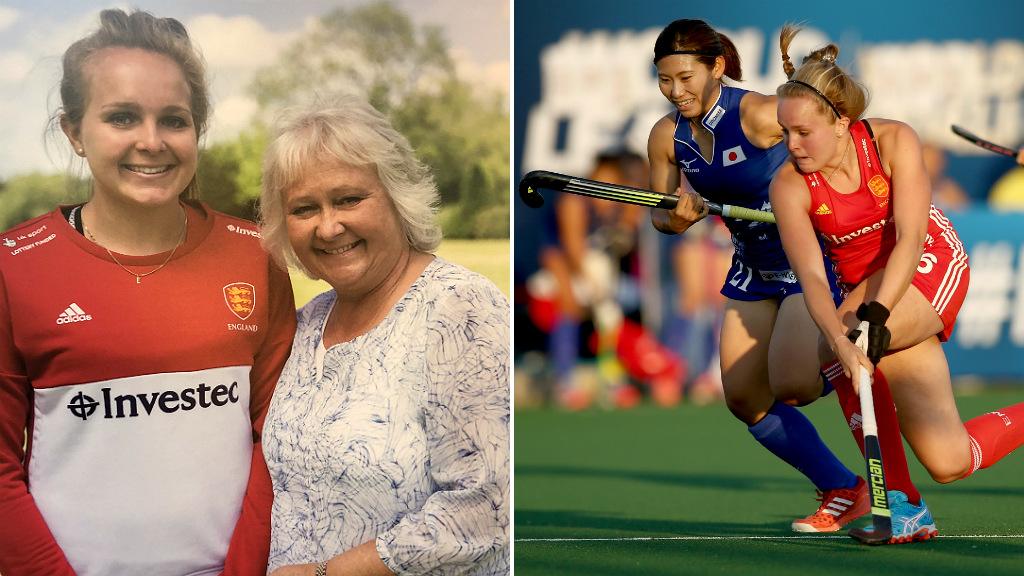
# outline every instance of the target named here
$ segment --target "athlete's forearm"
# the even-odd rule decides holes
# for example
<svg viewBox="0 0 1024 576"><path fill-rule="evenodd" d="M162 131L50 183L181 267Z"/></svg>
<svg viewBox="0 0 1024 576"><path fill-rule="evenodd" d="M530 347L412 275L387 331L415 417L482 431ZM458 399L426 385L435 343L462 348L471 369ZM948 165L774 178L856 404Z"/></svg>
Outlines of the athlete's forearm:
<svg viewBox="0 0 1024 576"><path fill-rule="evenodd" d="M900 301L910 285L920 263L923 251L922 242L913 237L907 236L897 240L888 260L877 292L871 299L880 303L890 310Z"/></svg>
<svg viewBox="0 0 1024 576"><path fill-rule="evenodd" d="M828 343L830 348L835 352L837 339L845 338L846 329L840 320L827 283L824 279L813 278L805 281L801 278L801 283L804 293L805 304L811 317Z"/></svg>

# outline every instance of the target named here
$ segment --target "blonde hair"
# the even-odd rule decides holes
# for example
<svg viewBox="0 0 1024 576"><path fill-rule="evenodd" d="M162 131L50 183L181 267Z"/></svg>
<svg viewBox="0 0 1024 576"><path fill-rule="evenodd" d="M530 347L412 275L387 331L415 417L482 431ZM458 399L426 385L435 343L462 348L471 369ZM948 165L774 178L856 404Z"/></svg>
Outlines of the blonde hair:
<svg viewBox="0 0 1024 576"><path fill-rule="evenodd" d="M828 115L833 123L838 118L833 118L833 108L853 122L858 121L866 109L868 102L868 91L835 63L840 49L834 44L829 44L812 52L804 58L800 67L795 69L788 53L789 45L801 28L792 24L788 24L783 27L780 37L780 46L784 71L790 81L779 86L776 91L778 97L793 97L811 94L813 100L817 102L822 113Z"/></svg>
<svg viewBox="0 0 1024 576"><path fill-rule="evenodd" d="M278 119L275 132L264 156L260 211L261 236L265 249L280 264L308 272L298 259L288 239L283 201L284 193L299 182L317 166L337 161L357 166L373 166L397 212L401 226L411 247L421 252L434 252L440 244L442 233L437 221L436 211L439 198L433 178L426 166L418 160L406 138L395 129L385 117L365 100L347 95L312 102L285 110Z"/></svg>

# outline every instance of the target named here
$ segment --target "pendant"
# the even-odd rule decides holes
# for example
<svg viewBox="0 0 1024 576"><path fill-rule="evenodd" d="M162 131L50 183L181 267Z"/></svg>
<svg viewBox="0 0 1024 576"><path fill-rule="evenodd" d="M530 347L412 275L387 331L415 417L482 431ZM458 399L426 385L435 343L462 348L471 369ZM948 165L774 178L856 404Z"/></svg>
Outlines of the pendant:
<svg viewBox="0 0 1024 576"><path fill-rule="evenodd" d="M141 283L141 277L136 275L136 283L140 285Z"/></svg>

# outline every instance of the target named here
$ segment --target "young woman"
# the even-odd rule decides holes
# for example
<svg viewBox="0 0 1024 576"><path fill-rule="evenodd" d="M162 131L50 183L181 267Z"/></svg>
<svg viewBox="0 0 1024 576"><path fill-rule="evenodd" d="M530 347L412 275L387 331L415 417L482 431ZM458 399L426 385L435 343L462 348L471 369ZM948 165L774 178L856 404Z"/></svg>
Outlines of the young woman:
<svg viewBox="0 0 1024 576"><path fill-rule="evenodd" d="M949 371L941 345L949 336L968 287L969 271L966 253L949 220L933 205L920 142L914 130L902 122L883 119L861 119L867 100L864 89L835 63L839 50L831 44L810 54L798 70L789 62L788 45L800 28L787 26L780 36L784 67L790 80L778 88L778 115L792 160L775 175L770 195L787 255L804 288L807 307L828 346L848 376L858 372L858 366L875 368L867 356L849 340L848 333L862 321L870 322L869 356L882 357L880 364L889 378L903 433L921 462L937 482L952 482L996 462L1024 442L1024 402L961 423L951 389ZM896 489L889 492L895 541L926 539L937 533L923 500ZM838 309L833 300L818 238L823 240L846 296ZM847 416L855 409L844 402Z"/></svg>
<svg viewBox="0 0 1024 576"><path fill-rule="evenodd" d="M804 297L784 253L776 226L725 218L735 249L732 266L721 292L727 297L720 347L723 386L728 407L762 445L808 477L821 493L821 504L815 513L793 522L794 531L831 533L870 510L864 481L848 469L827 449L810 422L790 403L805 404L820 396L823 389L815 356L807 351L817 349L817 335L804 303ZM648 138L653 190L680 194L681 200L674 211L653 211L653 224L665 233L681 233L708 214L704 198L757 209L768 208L768 187L772 176L788 157L776 118L776 98L728 86L722 79L742 80L740 61L733 43L701 20L678 20L665 27L655 43L654 60L662 93L677 108L657 122ZM891 476L909 480L909 474L894 471ZM893 458L892 466L899 467L899 459Z"/></svg>
<svg viewBox="0 0 1024 576"><path fill-rule="evenodd" d="M92 175L92 197L83 204L62 207L8 230L0 262L0 519L0 572L5 575L262 574L266 571L271 493L258 435L272 392L289 351L296 321L288 276L261 249L255 224L216 213L194 199L198 144L210 111L203 63L178 20L105 9L98 30L74 43L65 53L59 122L75 154L85 159Z"/></svg>

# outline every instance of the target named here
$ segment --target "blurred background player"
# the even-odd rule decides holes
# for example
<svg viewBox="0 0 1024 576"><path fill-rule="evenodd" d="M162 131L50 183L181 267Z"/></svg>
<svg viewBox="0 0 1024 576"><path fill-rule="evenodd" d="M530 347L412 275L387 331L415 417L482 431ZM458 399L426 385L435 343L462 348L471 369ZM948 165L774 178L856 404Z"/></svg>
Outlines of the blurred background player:
<svg viewBox="0 0 1024 576"><path fill-rule="evenodd" d="M662 301L667 303L661 337L666 346L686 359L687 372L684 393L688 402L703 405L723 399L724 395L721 377L719 343L725 298L720 292L720 279L725 277L731 265L733 251L729 231L720 219L706 219L695 223L684 235L656 235L667 255L662 283Z"/></svg>
<svg viewBox="0 0 1024 576"><path fill-rule="evenodd" d="M955 179L946 174L947 158L947 153L940 145L932 143L922 143L922 152L924 165L931 184L932 200L935 205L945 211L961 211L970 207L971 199Z"/></svg>
<svg viewBox="0 0 1024 576"><path fill-rule="evenodd" d="M874 118L860 120L868 102L865 90L835 63L840 49L832 43L811 53L797 70L789 60L788 47L799 28L787 25L779 37L784 66L790 80L778 88L778 116L792 160L780 169L771 185L771 197L788 257L805 288L807 306L828 347L839 360L847 377L857 373L858 365L874 371L872 362L846 335L862 321L869 321L869 355L876 358L891 350L879 363L893 383L891 390L904 435L933 479L942 483L955 481L993 464L1024 443L1024 402L961 423L952 391L948 366L940 343L948 339L967 291L970 273L962 243L946 216L931 204L931 191L920 142L913 128L899 121ZM938 533L924 499L895 488L889 491L894 543L928 539ZM823 237L846 298L836 309L827 270L823 265L819 237ZM858 403L842 401L846 417L853 415Z"/></svg>
<svg viewBox="0 0 1024 576"><path fill-rule="evenodd" d="M555 401L571 410L585 408L595 401L622 407L636 405L642 392L631 382L642 382L651 386L655 397L668 404L678 401L684 370L683 362L643 329L640 322L638 227L645 214L641 207L560 193L542 231L547 241L540 254L542 269L528 281L532 319L548 336L548 349ZM646 188L646 164L641 156L624 150L613 150L598 155L588 179Z"/></svg>
<svg viewBox="0 0 1024 576"><path fill-rule="evenodd" d="M989 207L998 211L1024 211L1024 149L1023 147L1016 157L1018 165L1011 168L997 179L990 190L988 196Z"/></svg>

